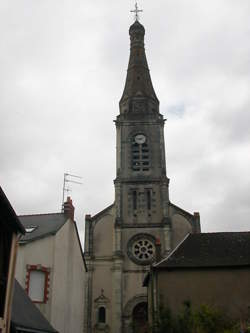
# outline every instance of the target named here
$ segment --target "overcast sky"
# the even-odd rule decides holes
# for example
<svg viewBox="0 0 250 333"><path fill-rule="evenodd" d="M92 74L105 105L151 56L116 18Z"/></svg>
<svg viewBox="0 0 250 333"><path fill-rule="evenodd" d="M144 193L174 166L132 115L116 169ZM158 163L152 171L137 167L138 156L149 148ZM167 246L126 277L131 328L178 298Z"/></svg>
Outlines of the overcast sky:
<svg viewBox="0 0 250 333"><path fill-rule="evenodd" d="M70 194L76 208L76 220L82 232L84 228L84 216L88 213L93 215L114 201L115 156L115 127L113 122L119 111L118 105L124 86L129 55L129 41L128 30L133 21L133 15L129 12L134 6L134 0L1 0L0 5L0 165L1 185L18 214L46 213L60 211L62 198L63 173L68 172L82 177L83 185L72 185ZM250 0L156 0L139 0L138 5L144 9L140 19L146 30L145 42L147 57L155 90L160 102L160 111L167 119L165 130L167 173L170 180L170 200L189 212L200 211L202 231L227 231L250 230L250 18Z"/></svg>

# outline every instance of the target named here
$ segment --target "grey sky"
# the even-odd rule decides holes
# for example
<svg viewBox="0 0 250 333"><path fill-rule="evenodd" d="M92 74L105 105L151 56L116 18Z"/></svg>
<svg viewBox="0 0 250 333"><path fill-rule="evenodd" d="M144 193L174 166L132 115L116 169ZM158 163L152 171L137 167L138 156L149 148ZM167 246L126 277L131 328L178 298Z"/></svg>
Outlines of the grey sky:
<svg viewBox="0 0 250 333"><path fill-rule="evenodd" d="M0 145L1 157L0 166L1 184L18 214L53 212L60 210L62 192L63 172L69 172L83 176L83 186L73 185L71 194L76 208L76 220L83 231L85 213L95 214L114 201L113 180L115 176L115 127L113 121L119 111L118 105L124 86L129 53L129 42L128 29L134 18L129 11L134 5L133 1L105 0L2 0L0 4L0 109L1 114L0 133ZM200 211L203 231L250 230L250 127L250 4L249 0L212 0L208 2L197 0L170 0L142 1L137 4L144 9L141 20L146 30L145 40L147 57L155 90L161 104L161 113L167 118L165 134L168 176L170 180L170 200L190 212Z"/></svg>

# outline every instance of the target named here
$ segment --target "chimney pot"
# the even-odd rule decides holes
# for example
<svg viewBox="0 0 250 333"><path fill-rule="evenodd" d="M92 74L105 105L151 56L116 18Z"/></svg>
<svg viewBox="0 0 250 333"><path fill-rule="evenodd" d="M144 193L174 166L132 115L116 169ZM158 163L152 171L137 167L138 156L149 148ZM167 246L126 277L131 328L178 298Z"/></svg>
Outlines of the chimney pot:
<svg viewBox="0 0 250 333"><path fill-rule="evenodd" d="M64 214L73 221L74 221L74 211L75 209L72 203L72 199L69 197L67 197L67 201L65 202L63 206L64 208Z"/></svg>

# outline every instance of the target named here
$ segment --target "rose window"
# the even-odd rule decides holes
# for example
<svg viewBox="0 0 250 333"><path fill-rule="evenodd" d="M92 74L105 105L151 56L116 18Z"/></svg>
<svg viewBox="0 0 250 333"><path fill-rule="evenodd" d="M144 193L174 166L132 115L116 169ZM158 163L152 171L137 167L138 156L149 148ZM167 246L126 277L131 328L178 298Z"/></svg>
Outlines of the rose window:
<svg viewBox="0 0 250 333"><path fill-rule="evenodd" d="M154 258L155 252L155 250L154 239L151 239L151 237L139 237L137 236L135 240L135 238L130 240L129 245L128 254L131 259L138 264L146 265L151 263Z"/></svg>

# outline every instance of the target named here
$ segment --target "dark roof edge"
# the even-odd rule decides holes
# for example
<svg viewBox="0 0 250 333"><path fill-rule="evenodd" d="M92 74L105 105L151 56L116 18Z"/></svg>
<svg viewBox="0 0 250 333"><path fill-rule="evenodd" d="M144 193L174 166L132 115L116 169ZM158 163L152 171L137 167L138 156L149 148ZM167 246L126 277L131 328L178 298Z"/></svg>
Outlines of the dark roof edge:
<svg viewBox="0 0 250 333"><path fill-rule="evenodd" d="M194 269L192 270L199 269L207 269L216 268L220 269L227 268L237 268L241 267L242 268L246 267L250 267L250 263L245 263L247 264L219 264L211 265L211 264L206 266L200 265L189 265L191 266L185 265L181 266L179 265L167 266L163 266L157 267L157 269L162 270L177 270Z"/></svg>
<svg viewBox="0 0 250 333"><path fill-rule="evenodd" d="M50 333L59 333L59 332L55 330L51 331L53 330L48 330L42 329L42 330L35 328L29 328L22 325L14 322L15 321L10 321L12 322L12 326L13 324L17 330L18 329L25 332L38 333L45 333L43 332Z"/></svg>
<svg viewBox="0 0 250 333"><path fill-rule="evenodd" d="M1 186L0 187L0 198L2 202L1 205L4 210L4 212L0 212L4 215L3 218L5 219L10 223L12 224L12 229L22 234L25 234L25 229L18 218L14 209L10 203Z"/></svg>
<svg viewBox="0 0 250 333"><path fill-rule="evenodd" d="M93 216L90 217L90 220L94 220L97 219L103 215L110 209L114 206L114 203L113 203L98 213Z"/></svg>
<svg viewBox="0 0 250 333"><path fill-rule="evenodd" d="M78 242L79 242L80 250L84 265L85 269L85 272L87 272L87 270L88 272L86 263L85 259L84 254L81 243L80 239L77 225L75 221L73 221L75 228L77 236Z"/></svg>
<svg viewBox="0 0 250 333"><path fill-rule="evenodd" d="M168 256L164 258L160 261L157 263L152 265L153 270L154 268L158 268L159 265L167 261L174 253L186 240L191 234L189 232L178 245L174 248L172 252L170 252Z"/></svg>
<svg viewBox="0 0 250 333"><path fill-rule="evenodd" d="M21 245L33 242L34 241L35 241L45 238L49 236L54 236L61 228L65 223L62 226L55 231L46 233L39 236L35 237L31 239L26 240L22 240L22 237L19 241L20 246Z"/></svg>
<svg viewBox="0 0 250 333"><path fill-rule="evenodd" d="M64 213L62 212L56 212L52 213L41 213L31 214L27 214L19 215L19 217L23 217L36 216L52 215L64 215Z"/></svg>

